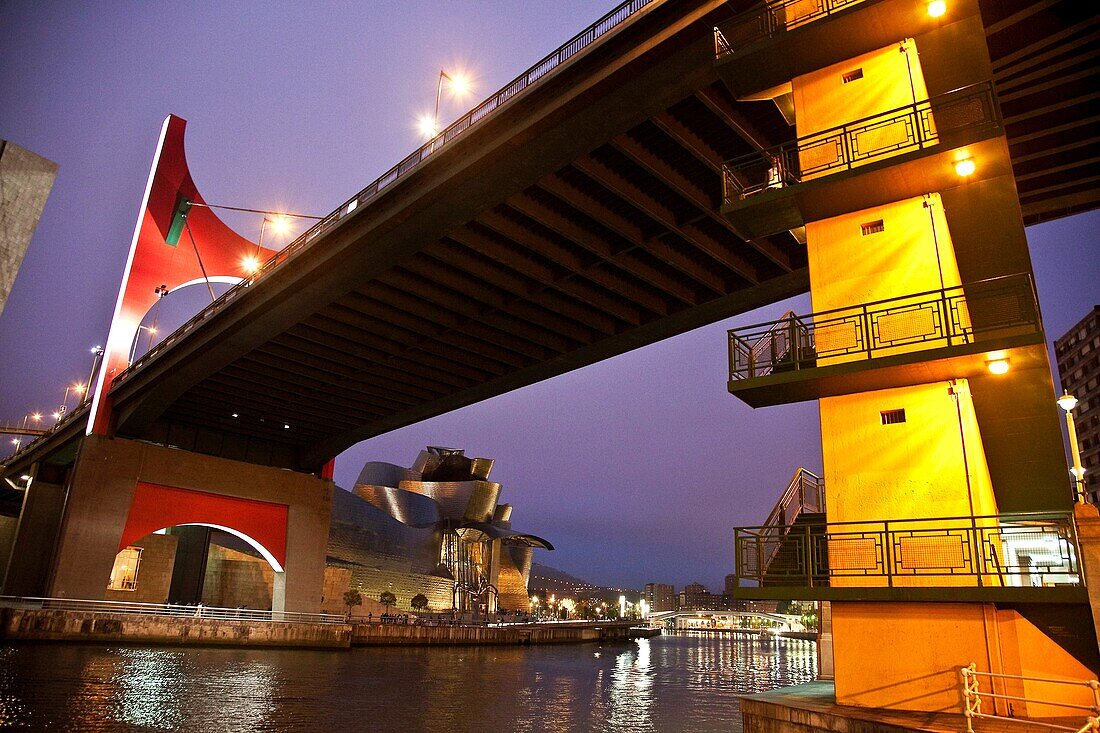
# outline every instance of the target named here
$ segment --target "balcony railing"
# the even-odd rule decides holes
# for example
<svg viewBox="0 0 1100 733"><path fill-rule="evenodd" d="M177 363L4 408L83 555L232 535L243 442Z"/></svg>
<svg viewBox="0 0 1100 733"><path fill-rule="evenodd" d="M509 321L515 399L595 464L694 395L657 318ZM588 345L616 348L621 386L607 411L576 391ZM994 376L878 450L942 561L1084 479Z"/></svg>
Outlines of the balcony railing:
<svg viewBox="0 0 1100 733"><path fill-rule="evenodd" d="M716 58L721 59L738 51L751 44L772 36L782 30L789 30L828 16L865 0L772 0L742 13L727 23L714 28Z"/></svg>
<svg viewBox="0 0 1100 733"><path fill-rule="evenodd" d="M334 227L350 214L371 201L392 184L415 170L435 153L510 101L534 86L556 69L651 4L656 0L626 0L454 122L441 132L405 158L261 265L255 274L234 286L180 327L160 341L138 360L114 378L113 384L121 383L137 370L155 358L254 284L278 269L296 253L312 245L316 239Z"/></svg>
<svg viewBox="0 0 1100 733"><path fill-rule="evenodd" d="M834 523L807 521L779 538L770 527L735 528L735 572L740 585L815 587L846 586L906 587L936 585L973 585L991 587L1020 587L1080 584L1079 548L1071 512L1005 514L992 516L912 519Z"/></svg>
<svg viewBox="0 0 1100 733"><path fill-rule="evenodd" d="M991 82L982 82L796 139L790 142L727 162L723 167L724 201L732 203L766 191L785 187L853 168L888 157L938 144L944 136L998 129L1001 121Z"/></svg>
<svg viewBox="0 0 1100 733"><path fill-rule="evenodd" d="M729 330L730 380L752 379L777 373L817 368L832 363L874 359L881 356L974 343L1001 336L1042 333L1038 305L1030 274L1016 274L964 285L801 316L789 311L781 320Z"/></svg>

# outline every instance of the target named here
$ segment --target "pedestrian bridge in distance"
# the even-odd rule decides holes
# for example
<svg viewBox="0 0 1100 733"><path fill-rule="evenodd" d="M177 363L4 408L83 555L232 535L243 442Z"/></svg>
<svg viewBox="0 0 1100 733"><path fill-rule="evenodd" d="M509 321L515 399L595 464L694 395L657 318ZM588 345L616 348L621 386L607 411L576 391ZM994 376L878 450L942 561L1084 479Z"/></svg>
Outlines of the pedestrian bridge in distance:
<svg viewBox="0 0 1100 733"><path fill-rule="evenodd" d="M807 258L796 231L743 240L721 212L723 161L778 145L794 135L780 105L767 101L740 101L730 89L738 68L716 64L713 30L752 4L711 0L629 0L573 38L364 189L128 369L108 379L113 418L107 433L240 461L312 472L358 441L551 377L808 290ZM979 2L993 63L995 87L1010 90L1002 101L1003 120L1027 223L1095 206L1096 183L1081 184L1069 147L1096 144L1073 131L1092 120L1077 100L1092 93L1095 70L1075 39L1094 21L1066 0L1052 10L1074 32L1052 27L1033 12L1012 14L995 0ZM6 462L5 476L17 476L34 463L71 461L82 430L55 430ZM1056 51L1065 81L1022 94L1021 85ZM1047 147L1042 134L1056 116L1061 144Z"/></svg>
<svg viewBox="0 0 1100 733"><path fill-rule="evenodd" d="M799 615L746 611L729 611L679 610L673 611L650 612L648 620L654 623L672 623L677 630L727 630L793 632L800 633L808 631Z"/></svg>

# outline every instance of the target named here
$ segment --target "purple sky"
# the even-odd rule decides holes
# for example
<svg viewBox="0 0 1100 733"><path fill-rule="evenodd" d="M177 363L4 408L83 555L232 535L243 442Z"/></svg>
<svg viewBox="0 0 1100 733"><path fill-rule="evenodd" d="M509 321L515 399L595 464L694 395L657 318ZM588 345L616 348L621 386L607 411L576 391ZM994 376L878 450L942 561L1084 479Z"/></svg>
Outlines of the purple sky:
<svg viewBox="0 0 1100 733"><path fill-rule="evenodd" d="M418 145L414 117L432 108L437 70L466 68L477 77L475 97L462 105L444 97L444 121L488 95L612 7L610 2L375 0L369 3L218 3L0 2L0 136L60 163L57 181L0 322L0 421L20 421L28 411L56 409L67 383L87 379L91 347L104 340L159 127L168 112L188 119L188 160L201 192L212 203L326 214ZM807 299L798 299L683 335L579 371L359 444L338 458L336 481L350 487L364 460L383 460L408 465L425 444L443 444L498 459L493 478L505 483L504 500L515 503L515 526L549 538L559 549L536 558L599 583L640 586L649 581L683 584L697 580L718 588L733 562L730 527L761 522L798 465L820 469L818 422L814 403L753 411L725 393L725 329L778 316L788 307L806 311ZM1060 335L1100 300L1100 215L1094 212L1028 229L1049 338ZM258 237L259 216L225 217L244 237Z"/></svg>

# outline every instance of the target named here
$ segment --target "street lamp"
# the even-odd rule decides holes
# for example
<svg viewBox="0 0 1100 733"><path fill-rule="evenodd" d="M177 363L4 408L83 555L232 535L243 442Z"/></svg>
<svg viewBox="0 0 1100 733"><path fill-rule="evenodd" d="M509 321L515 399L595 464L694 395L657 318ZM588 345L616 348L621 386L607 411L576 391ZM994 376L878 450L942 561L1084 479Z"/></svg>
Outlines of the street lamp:
<svg viewBox="0 0 1100 733"><path fill-rule="evenodd" d="M265 233L268 228L276 235L286 235L290 229L290 219L288 215L276 214L272 218L264 217L262 221L260 233L255 254L247 256L242 260L243 269L250 275L258 271L261 265L260 256Z"/></svg>
<svg viewBox="0 0 1100 733"><path fill-rule="evenodd" d="M1085 493L1084 475L1085 471L1081 464L1081 461L1074 418L1072 412L1078 403L1077 398L1065 391L1063 395L1057 400L1057 404L1065 411L1067 428L1074 466L1072 472L1075 481L1076 501L1082 504L1086 502Z"/></svg>
<svg viewBox="0 0 1100 733"><path fill-rule="evenodd" d="M464 96L470 92L472 87L470 79L466 75L458 73L450 74L440 68L437 85L437 93L435 99L434 112L433 117L421 116L418 121L418 127L422 135L427 138L432 138L440 132L439 111L444 80L449 82L448 86L453 96L458 97Z"/></svg>

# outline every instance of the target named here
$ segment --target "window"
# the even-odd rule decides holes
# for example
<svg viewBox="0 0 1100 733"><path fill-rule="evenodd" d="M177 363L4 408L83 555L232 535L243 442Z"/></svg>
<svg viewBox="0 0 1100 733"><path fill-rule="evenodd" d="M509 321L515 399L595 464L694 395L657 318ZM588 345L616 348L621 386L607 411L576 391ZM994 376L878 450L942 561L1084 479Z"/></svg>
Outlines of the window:
<svg viewBox="0 0 1100 733"><path fill-rule="evenodd" d="M895 409L880 412L881 424L884 425L896 424L906 422L905 408Z"/></svg>
<svg viewBox="0 0 1100 733"><path fill-rule="evenodd" d="M884 232L884 221L880 219L872 222L861 224L861 232L863 236L867 236L873 234Z"/></svg>
<svg viewBox="0 0 1100 733"><path fill-rule="evenodd" d="M137 587L137 578L142 548L128 546L116 555L107 590L130 591L135 591Z"/></svg>
<svg viewBox="0 0 1100 733"><path fill-rule="evenodd" d="M846 84L859 79L863 78L863 72L862 68L857 68L857 69L847 72L842 75L842 83Z"/></svg>

